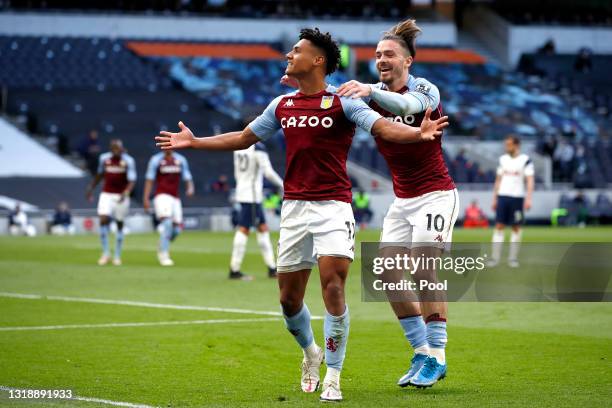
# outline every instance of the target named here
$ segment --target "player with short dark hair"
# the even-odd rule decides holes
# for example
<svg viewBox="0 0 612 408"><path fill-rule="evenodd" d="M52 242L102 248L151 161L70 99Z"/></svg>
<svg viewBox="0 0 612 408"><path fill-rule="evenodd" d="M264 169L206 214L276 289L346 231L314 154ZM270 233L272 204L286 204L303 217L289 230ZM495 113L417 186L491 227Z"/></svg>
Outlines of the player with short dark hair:
<svg viewBox="0 0 612 408"><path fill-rule="evenodd" d="M319 386L319 369L324 357L328 368L323 384L322 401L338 401L342 399L340 388L340 373L344 359L349 329L349 311L345 303L344 287L350 264L354 256L355 221L351 208L351 185L346 168L346 162L356 125L378 138L404 143L435 139L447 124L445 117L434 121L430 119L431 110L427 110L420 129L385 120L360 100L338 97L334 88L326 84L325 77L337 67L339 55L337 45L329 33L322 33L317 29L305 29L300 32L300 39L286 55L287 63L286 74L298 81L298 91L276 97L260 116L250 123L244 130L206 138L195 138L192 132L181 122L179 133L162 132L156 139L162 149L192 148L215 150L235 150L244 149L259 141L269 139L281 128L286 141L286 168L277 265L280 299L287 328L304 351L301 385L304 392L314 392ZM325 354L315 343L310 322L310 313L303 300L311 269L318 262L322 292L326 312L324 324Z"/></svg>
<svg viewBox="0 0 612 408"><path fill-rule="evenodd" d="M124 220L128 213L130 202L130 195L134 187L137 176L135 162L133 158L125 152L122 141L114 138L110 143L110 152L100 154L97 173L87 189L86 195L90 202L93 198L93 191L98 183L103 179L104 183L99 198L97 210L100 221L100 236L103 252L98 262L99 265L106 265L110 260L110 252L108 238L110 231L110 223L113 218L117 226L115 250L113 264L117 266L121 265L121 254L124 236L123 230Z"/></svg>
<svg viewBox="0 0 612 408"><path fill-rule="evenodd" d="M514 135L508 135L504 141L505 154L500 156L494 188L493 208L496 212L496 222L492 240L493 241L491 258L489 259L488 266L496 266L500 261L504 238L504 227L509 224L512 229L510 240L511 242L509 250L508 265L514 268L519 267L518 256L522 233L520 228L524 220L524 211L530 210L534 184L534 166L529 156L520 152L520 139Z"/></svg>
<svg viewBox="0 0 612 408"><path fill-rule="evenodd" d="M153 200L155 215L158 222L158 231L160 235L157 257L161 266L171 266L175 264L169 254L170 242L174 240L180 233L183 221L182 205L179 192L181 180L185 181L185 190L186 196L191 197L194 193L194 184L187 160L183 155L169 151L158 153L151 157L147 166L143 196L143 205L146 212L151 206L150 198L154 182L156 187Z"/></svg>

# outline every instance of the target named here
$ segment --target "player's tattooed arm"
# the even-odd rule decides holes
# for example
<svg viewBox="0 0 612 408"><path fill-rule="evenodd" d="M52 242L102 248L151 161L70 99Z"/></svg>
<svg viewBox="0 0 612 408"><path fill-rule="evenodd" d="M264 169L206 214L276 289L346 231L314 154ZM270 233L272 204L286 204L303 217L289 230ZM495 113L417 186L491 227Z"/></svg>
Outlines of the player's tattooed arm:
<svg viewBox="0 0 612 408"><path fill-rule="evenodd" d="M408 143L414 143L434 140L442 134L442 129L448 126L448 117L444 116L436 120L431 120L431 108L427 108L426 112L419 128L406 125L396 122L392 122L382 118L375 122L371 132L376 137L380 137L385 140L392 142L405 144Z"/></svg>
<svg viewBox="0 0 612 408"><path fill-rule="evenodd" d="M164 150L174 150L187 148L209 150L223 150L228 151L245 149L259 141L258 137L247 126L242 132L231 132L214 136L197 138L187 126L181 121L178 125L181 131L175 133L163 131L155 138L157 146Z"/></svg>

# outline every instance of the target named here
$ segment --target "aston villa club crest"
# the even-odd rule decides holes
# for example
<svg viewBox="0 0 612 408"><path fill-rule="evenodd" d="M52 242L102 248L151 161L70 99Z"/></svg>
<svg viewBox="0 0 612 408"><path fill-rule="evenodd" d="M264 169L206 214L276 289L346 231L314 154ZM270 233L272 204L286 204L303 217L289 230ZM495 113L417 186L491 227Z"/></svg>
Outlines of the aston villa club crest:
<svg viewBox="0 0 612 408"><path fill-rule="evenodd" d="M321 102L320 107L323 109L328 109L331 107L332 107L334 96L332 95L328 95L330 96L323 96Z"/></svg>

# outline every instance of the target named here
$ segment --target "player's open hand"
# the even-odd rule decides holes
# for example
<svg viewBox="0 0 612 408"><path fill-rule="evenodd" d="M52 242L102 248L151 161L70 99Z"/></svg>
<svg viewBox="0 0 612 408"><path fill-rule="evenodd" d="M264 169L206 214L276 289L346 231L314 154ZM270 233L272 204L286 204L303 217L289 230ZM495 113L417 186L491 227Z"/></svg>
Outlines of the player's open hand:
<svg viewBox="0 0 612 408"><path fill-rule="evenodd" d="M150 199L148 198L144 198L143 201L143 207L146 213L147 212L148 212L150 208Z"/></svg>
<svg viewBox="0 0 612 408"><path fill-rule="evenodd" d="M441 136L443 128L447 127L449 124L448 120L448 116L444 116L436 120L431 120L431 115L432 109L428 108L426 111L420 127L421 131L421 137L422 141L430 141L435 140L436 137Z"/></svg>
<svg viewBox="0 0 612 408"><path fill-rule="evenodd" d="M178 124L180 131L177 133L162 131L159 135L155 137L156 143L162 150L169 150L189 148L192 146L192 143L195 138L193 134L189 128L185 126L181 120Z"/></svg>
<svg viewBox="0 0 612 408"><path fill-rule="evenodd" d="M526 211L530 210L532 206L531 199L530 197L526 197L524 201L524 210Z"/></svg>
<svg viewBox="0 0 612 408"><path fill-rule="evenodd" d="M93 202L93 191L89 190L87 190L86 193L86 198L88 202Z"/></svg>
<svg viewBox="0 0 612 408"><path fill-rule="evenodd" d="M338 89L336 93L340 96L351 97L354 99L366 97L370 95L372 90L370 86L366 84L361 83L355 80L351 80L341 85Z"/></svg>
<svg viewBox="0 0 612 408"><path fill-rule="evenodd" d="M289 75L284 75L280 80L280 84L288 87L295 88L295 89L299 88L299 85L296 79L293 78L288 76Z"/></svg>

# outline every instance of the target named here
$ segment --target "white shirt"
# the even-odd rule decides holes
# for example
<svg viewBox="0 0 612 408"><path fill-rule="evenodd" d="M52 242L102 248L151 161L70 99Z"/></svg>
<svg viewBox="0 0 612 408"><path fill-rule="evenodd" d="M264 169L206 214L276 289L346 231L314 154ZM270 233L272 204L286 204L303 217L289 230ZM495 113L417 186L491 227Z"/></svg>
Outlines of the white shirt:
<svg viewBox="0 0 612 408"><path fill-rule="evenodd" d="M520 154L515 157L510 156L509 154L505 154L500 157L496 175L501 176L501 180L498 192L498 196L519 197L524 197L526 193L525 177L534 176L534 167L530 158L525 154Z"/></svg>
<svg viewBox="0 0 612 408"><path fill-rule="evenodd" d="M234 152L234 174L236 182L236 187L235 200L240 203L261 203L263 199L263 176L279 187L283 187L283 181L277 173L273 169L268 155L263 144L258 143L246 149Z"/></svg>

